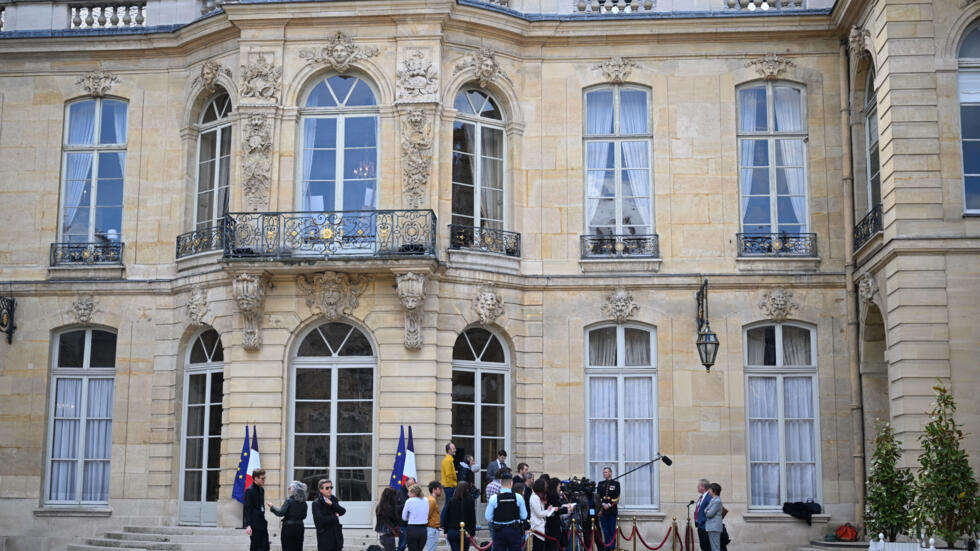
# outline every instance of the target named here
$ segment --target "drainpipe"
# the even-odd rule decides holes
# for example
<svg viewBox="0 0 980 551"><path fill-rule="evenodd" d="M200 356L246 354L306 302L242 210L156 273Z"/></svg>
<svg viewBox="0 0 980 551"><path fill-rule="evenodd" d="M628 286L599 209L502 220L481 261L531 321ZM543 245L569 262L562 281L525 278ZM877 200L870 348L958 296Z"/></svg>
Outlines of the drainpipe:
<svg viewBox="0 0 980 551"><path fill-rule="evenodd" d="M848 356L851 394L850 406L851 414L854 469L855 503L854 514L859 533L863 532L864 525L863 518L865 499L865 463L863 407L861 378L858 351L858 304L854 282L855 265L853 239L854 217L851 130L848 54L846 41L842 41L839 50L839 76L840 86L842 149L842 181L845 235L844 243L846 307Z"/></svg>

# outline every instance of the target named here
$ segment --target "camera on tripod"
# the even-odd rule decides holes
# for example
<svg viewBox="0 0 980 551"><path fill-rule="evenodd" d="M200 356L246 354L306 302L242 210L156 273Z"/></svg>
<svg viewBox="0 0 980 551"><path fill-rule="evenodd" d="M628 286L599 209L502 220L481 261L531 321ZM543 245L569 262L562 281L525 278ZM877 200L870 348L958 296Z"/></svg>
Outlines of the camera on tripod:
<svg viewBox="0 0 980 551"><path fill-rule="evenodd" d="M574 477L570 479L562 481L562 491L568 499L568 501L574 503L582 496L589 497L595 492L596 486L596 482L584 477Z"/></svg>

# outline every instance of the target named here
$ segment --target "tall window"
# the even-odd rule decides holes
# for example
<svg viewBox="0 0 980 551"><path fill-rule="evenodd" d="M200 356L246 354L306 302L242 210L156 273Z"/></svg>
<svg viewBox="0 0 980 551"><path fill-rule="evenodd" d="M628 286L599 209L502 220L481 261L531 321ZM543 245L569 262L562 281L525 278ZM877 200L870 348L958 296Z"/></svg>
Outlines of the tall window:
<svg viewBox="0 0 980 551"><path fill-rule="evenodd" d="M502 230L504 225L504 132L501 112L494 99L484 92L476 89L465 89L456 96L454 106L458 113L453 125L452 224L481 227L493 230Z"/></svg>
<svg viewBox="0 0 980 551"><path fill-rule="evenodd" d="M758 508L779 508L783 502L805 501L808 497L820 503L819 472L819 454L815 336L811 328L784 323L759 326L745 329L746 404L749 441L748 450L750 489L750 506Z"/></svg>
<svg viewBox="0 0 980 551"><path fill-rule="evenodd" d="M612 325L592 329L587 332L587 399L588 477L594 480L602 480L602 468L609 465L617 475L638 467L654 458L658 450L656 348L654 331L644 327L628 325ZM622 503L633 506L657 506L659 502L657 467L655 463L641 468L631 474L631 483L623 485Z"/></svg>
<svg viewBox="0 0 980 551"><path fill-rule="evenodd" d="M116 334L98 329L81 329L61 333L55 337L52 385L50 437L47 500L51 503L80 504L107 504L109 490L116 347Z"/></svg>
<svg viewBox="0 0 980 551"><path fill-rule="evenodd" d="M336 75L322 80L313 87L306 100L302 115L301 189L299 193L299 209L305 211L343 211L374 210L376 203L376 184L378 160L378 109L374 93L365 81L357 77L345 75Z"/></svg>
<svg viewBox="0 0 980 551"><path fill-rule="evenodd" d="M643 88L625 85L615 85L592 89L586 93L585 153L586 157L586 232L590 235L648 235L653 233L651 150L652 142L649 118L649 92Z"/></svg>
<svg viewBox="0 0 980 551"><path fill-rule="evenodd" d="M66 242L103 243L120 241L127 128L127 104L121 100L94 98L71 102L66 107L66 124L62 166L63 182L60 239Z"/></svg>
<svg viewBox="0 0 980 551"><path fill-rule="evenodd" d="M184 431L182 466L183 475L179 517L180 523L212 525L216 523L216 508L219 486L223 388L223 348L219 334L213 329L207 329L195 338L190 349L184 379L184 409L183 413Z"/></svg>
<svg viewBox="0 0 980 551"><path fill-rule="evenodd" d="M961 122L961 135L964 181L964 211L973 214L980 214L980 25L975 23L964 39L958 52L959 62L958 82Z"/></svg>
<svg viewBox="0 0 980 551"><path fill-rule="evenodd" d="M865 90L866 99L864 108L866 155L868 182L868 212L881 203L880 177L879 139L876 90L874 86L875 74L873 70L869 70Z"/></svg>
<svg viewBox="0 0 980 551"><path fill-rule="evenodd" d="M217 226L220 219L227 213L229 205L229 185L231 138L231 125L227 118L232 108L230 99L227 93L221 92L207 103L201 114L199 122L200 126L199 145L196 214L196 229L205 229Z"/></svg>
<svg viewBox="0 0 980 551"><path fill-rule="evenodd" d="M505 350L497 336L484 328L470 328L462 333L457 339L453 349L452 394L452 439L458 448L465 448L467 453L472 453L482 467L478 484L484 487L490 482L484 475L486 466L496 459L498 450L507 449L509 445L510 394L509 389L509 365Z"/></svg>
<svg viewBox="0 0 980 551"><path fill-rule="evenodd" d="M806 162L806 137L805 90L795 85L769 82L741 87L738 91L738 137L742 230L748 234L784 233L794 235L807 232L808 222Z"/></svg>

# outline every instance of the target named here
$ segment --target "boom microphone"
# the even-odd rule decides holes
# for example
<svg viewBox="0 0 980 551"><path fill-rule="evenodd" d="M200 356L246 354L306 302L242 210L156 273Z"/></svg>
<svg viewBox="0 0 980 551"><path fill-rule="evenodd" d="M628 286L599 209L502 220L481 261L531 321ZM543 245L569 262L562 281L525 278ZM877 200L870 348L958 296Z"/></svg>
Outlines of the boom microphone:
<svg viewBox="0 0 980 551"><path fill-rule="evenodd" d="M669 457L665 456L661 456L661 460L665 465L670 466L672 465L672 461Z"/></svg>

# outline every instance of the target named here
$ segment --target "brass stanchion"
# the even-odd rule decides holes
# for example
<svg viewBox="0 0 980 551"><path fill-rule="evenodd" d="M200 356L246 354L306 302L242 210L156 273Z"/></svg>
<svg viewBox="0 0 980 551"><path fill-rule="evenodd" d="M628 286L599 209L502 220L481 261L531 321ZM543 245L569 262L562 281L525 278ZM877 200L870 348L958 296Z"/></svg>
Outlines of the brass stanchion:
<svg viewBox="0 0 980 551"><path fill-rule="evenodd" d="M674 537L671 541L671 545L672 551L677 551L677 527L676 516L672 518L672 523L671 527L673 532Z"/></svg>
<svg viewBox="0 0 980 551"><path fill-rule="evenodd" d="M573 517L571 520L571 545L573 550L578 549L577 542L576 519ZM578 551L585 551L583 549Z"/></svg>
<svg viewBox="0 0 980 551"><path fill-rule="evenodd" d="M620 544L620 536L621 532L619 524L618 515L617 517L616 524L614 529L615 531L615 547L616 551L621 551Z"/></svg>
<svg viewBox="0 0 980 551"><path fill-rule="evenodd" d="M460 534L460 540L459 551L463 551L465 548L464 544L465 540L466 531L465 530L465 524L462 520L459 524Z"/></svg>
<svg viewBox="0 0 980 551"><path fill-rule="evenodd" d="M638 533L636 524L636 520L637 520L635 516L632 517L633 530L632 534L633 540L632 539L633 546L632 551L637 551L637 544L638 536L637 538Z"/></svg>
<svg viewBox="0 0 980 551"><path fill-rule="evenodd" d="M599 541L604 543L604 537L601 530L601 525L596 523L596 519L592 518L592 532L590 540L587 549L591 549L595 539L595 535L597 532L600 536ZM597 551L604 551L600 549L597 543Z"/></svg>

